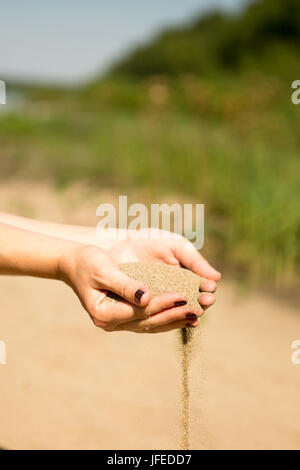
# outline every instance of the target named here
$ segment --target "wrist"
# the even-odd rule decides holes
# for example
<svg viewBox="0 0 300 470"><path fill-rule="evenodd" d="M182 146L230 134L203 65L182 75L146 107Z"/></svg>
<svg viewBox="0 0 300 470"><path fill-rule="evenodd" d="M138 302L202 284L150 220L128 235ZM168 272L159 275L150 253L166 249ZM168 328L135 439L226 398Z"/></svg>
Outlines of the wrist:
<svg viewBox="0 0 300 470"><path fill-rule="evenodd" d="M77 242L69 241L65 241L61 247L62 248L58 251L57 260L57 279L62 281L69 285L71 284L72 271L74 271L76 262L77 254L78 250L84 246L83 244Z"/></svg>
<svg viewBox="0 0 300 470"><path fill-rule="evenodd" d="M78 267L82 267L84 263L84 259L88 250L100 250L93 245L87 243L77 242L68 242L63 249L59 254L57 261L57 278L72 287L76 284L76 279L78 275L79 271Z"/></svg>

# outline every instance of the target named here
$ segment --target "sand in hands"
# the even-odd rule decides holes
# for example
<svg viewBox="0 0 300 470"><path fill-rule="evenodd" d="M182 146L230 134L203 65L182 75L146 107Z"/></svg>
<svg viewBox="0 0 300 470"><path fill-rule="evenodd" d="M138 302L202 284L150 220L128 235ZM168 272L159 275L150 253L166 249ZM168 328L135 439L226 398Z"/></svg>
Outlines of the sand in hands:
<svg viewBox="0 0 300 470"><path fill-rule="evenodd" d="M187 305L192 308L200 311L200 307L198 302L199 290L201 283L205 280L188 270L177 266L173 266L158 262L136 262L132 263L125 263L120 265L120 269L129 276L144 283L150 290L153 297L168 292L178 292L184 296L187 300ZM181 419L182 429L182 436L181 449L189 449L189 370L192 348L192 329L185 328L180 331L180 343L182 350L182 415ZM113 295L113 299L117 300L117 296Z"/></svg>

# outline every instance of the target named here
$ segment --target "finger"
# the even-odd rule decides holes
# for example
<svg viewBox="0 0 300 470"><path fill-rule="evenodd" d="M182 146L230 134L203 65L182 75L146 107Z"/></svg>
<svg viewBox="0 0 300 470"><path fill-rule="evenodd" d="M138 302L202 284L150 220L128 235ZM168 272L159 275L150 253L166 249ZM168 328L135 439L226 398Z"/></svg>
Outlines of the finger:
<svg viewBox="0 0 300 470"><path fill-rule="evenodd" d="M147 317L145 309L137 307L121 299L117 302L109 297L109 292L95 289L87 289L81 297L83 306L88 312L96 325L105 329L112 329L121 322L125 322L132 321L137 318L142 319Z"/></svg>
<svg viewBox="0 0 300 470"><path fill-rule="evenodd" d="M98 304L98 308L96 313L96 317L100 319L104 319L108 323L110 328L115 328L120 324L134 321L143 319L147 317L147 315L144 308L138 307L126 301L121 299L117 301L111 299L108 294L107 298Z"/></svg>
<svg viewBox="0 0 300 470"><path fill-rule="evenodd" d="M123 300L114 301L107 297L104 301L98 304L97 311L95 316L101 319L105 319L109 322L111 327L116 327L122 324L148 318L149 316L173 307L178 309L186 305L186 301L179 293L165 293L153 298L146 308L138 307Z"/></svg>
<svg viewBox="0 0 300 470"><path fill-rule="evenodd" d="M140 321L140 325L142 328L147 327L154 328L166 325L175 321L185 320L188 321L192 320L196 321L198 317L205 311L203 310L192 309L188 306L183 307L178 307L172 308L160 313L151 316L146 319Z"/></svg>
<svg viewBox="0 0 300 470"><path fill-rule="evenodd" d="M199 295L198 300L203 309L205 309L209 307L215 303L215 295L211 293L203 293Z"/></svg>
<svg viewBox="0 0 300 470"><path fill-rule="evenodd" d="M95 324L98 319L99 321L99 325L97 322L97 326L105 327L105 318L98 317L97 313L98 313L100 306L106 297L106 293L102 291L90 288L81 293L79 297L82 304L86 311L88 312Z"/></svg>
<svg viewBox="0 0 300 470"><path fill-rule="evenodd" d="M188 323L185 321L177 321L164 326L160 326L151 330L147 331L149 333L161 333L171 331L176 329L189 328L194 328L198 326L200 324L197 322L192 324Z"/></svg>
<svg viewBox="0 0 300 470"><path fill-rule="evenodd" d="M168 292L163 294L153 297L150 302L146 309L146 313L148 313L148 316L156 314L170 308L175 307L181 307L187 305L187 301L180 293L174 293Z"/></svg>
<svg viewBox="0 0 300 470"><path fill-rule="evenodd" d="M129 302L129 303L137 305L143 307L149 304L151 296L149 289L145 285L139 281L131 278L124 273L120 271L118 267L113 266L106 270L105 275L101 280L101 288L103 288L113 292Z"/></svg>
<svg viewBox="0 0 300 470"><path fill-rule="evenodd" d="M197 321L199 315L203 314L204 310L194 309L187 306L183 307L176 307L172 308L160 313L151 316L146 319L141 320L137 320L129 323L118 325L115 330L119 330L142 331L147 331L158 327L167 325L176 321L193 322Z"/></svg>
<svg viewBox="0 0 300 470"><path fill-rule="evenodd" d="M201 282L199 290L202 292L209 292L213 293L215 292L217 288L217 284L215 281L206 279Z"/></svg>
<svg viewBox="0 0 300 470"><path fill-rule="evenodd" d="M185 267L189 269L198 275L207 278L211 280L217 281L221 278L221 274L210 265L196 249L192 244L186 240L176 240L175 245L175 255L179 262Z"/></svg>

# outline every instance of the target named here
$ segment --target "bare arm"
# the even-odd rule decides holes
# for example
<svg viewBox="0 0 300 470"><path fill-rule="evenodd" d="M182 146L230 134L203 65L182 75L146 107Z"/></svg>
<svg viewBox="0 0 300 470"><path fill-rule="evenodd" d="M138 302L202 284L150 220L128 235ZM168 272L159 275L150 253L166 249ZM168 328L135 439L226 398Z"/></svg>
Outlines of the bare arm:
<svg viewBox="0 0 300 470"><path fill-rule="evenodd" d="M0 274L28 275L55 279L59 279L59 260L63 253L72 242L61 239L32 232L8 225L0 222Z"/></svg>
<svg viewBox="0 0 300 470"><path fill-rule="evenodd" d="M59 224L45 221L36 220L2 212L0 212L0 223L9 224L9 225L48 236L56 237L81 243L91 244L99 247L105 250L111 249L115 241L105 236L101 237L101 232L98 230L96 234L96 227L63 224Z"/></svg>
<svg viewBox="0 0 300 470"><path fill-rule="evenodd" d="M62 280L72 288L96 325L108 331L116 331L123 330L141 332L159 332L185 327L186 323L197 324L196 312L193 319L186 316L192 312L186 305L185 299L178 293L166 293L152 299L148 288L139 281L131 279L120 270L114 260L106 251L93 246L29 231L6 224L0 222L0 274L35 276L52 279ZM119 304L111 302L107 305L104 301L108 290L114 292L125 300Z"/></svg>

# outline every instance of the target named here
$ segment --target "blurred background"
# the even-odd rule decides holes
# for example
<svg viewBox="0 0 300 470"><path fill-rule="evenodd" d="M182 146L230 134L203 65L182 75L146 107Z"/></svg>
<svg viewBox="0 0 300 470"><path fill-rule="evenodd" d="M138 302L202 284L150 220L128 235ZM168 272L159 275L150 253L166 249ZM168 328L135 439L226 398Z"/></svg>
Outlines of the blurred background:
<svg viewBox="0 0 300 470"><path fill-rule="evenodd" d="M46 220L96 225L95 209L99 203L116 201L119 194L127 194L130 202L196 202L205 204L205 254L225 275L215 319L207 321L207 376L206 407L195 403L195 426L207 426L208 443L196 438L194 447L233 448L300 447L299 414L296 391L300 386L299 368L290 363L290 345L300 325L297 309L299 297L300 197L300 106L291 104L292 82L300 78L300 4L298 0L272 0L250 1L229 0L117 1L53 1L48 4L32 0L23 3L13 0L1 2L1 45L0 78L7 83L7 105L0 105L0 185L1 209ZM147 363L154 342L167 360L157 370L152 361L143 375L150 391L147 403L132 414L132 393L136 390L135 367L126 337L108 339L88 326L75 299L61 287L45 285L45 281L15 280L1 279L3 322L0 340L9 337L15 348L11 347L11 365L0 371L7 387L1 388L2 420L6 424L0 432L3 446L32 448L57 447L175 447L169 431L176 419L176 386L166 398L159 387L167 374L177 376L178 358L167 355L174 339L134 339L142 364ZM124 404L117 395L111 404L112 369L100 372L94 356L120 351L121 343L131 369L131 379L123 377ZM122 424L94 413L90 394L96 375L107 388L100 400L110 403L123 419ZM35 333L18 326L21 319L3 313L18 310L25 324L35 325ZM40 314L47 324L48 343L39 335L44 328ZM48 299L42 315L37 296ZM19 428L19 416L34 430ZM2 299L5 292L18 293L13 300ZM148 422L147 430L139 419L142 414ZM68 380L69 392L58 385ZM30 358L19 357L25 347ZM77 407L70 404L79 399L85 397ZM75 430L74 421L86 423ZM70 359L79 356L77 368ZM95 361L90 364L88 350ZM34 412L38 399L41 407ZM115 376L121 373L116 364ZM48 386L53 392L47 397ZM151 386L157 383L157 393Z"/></svg>

